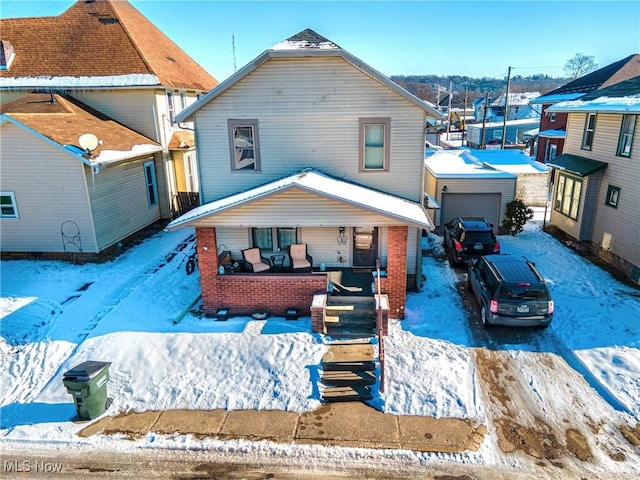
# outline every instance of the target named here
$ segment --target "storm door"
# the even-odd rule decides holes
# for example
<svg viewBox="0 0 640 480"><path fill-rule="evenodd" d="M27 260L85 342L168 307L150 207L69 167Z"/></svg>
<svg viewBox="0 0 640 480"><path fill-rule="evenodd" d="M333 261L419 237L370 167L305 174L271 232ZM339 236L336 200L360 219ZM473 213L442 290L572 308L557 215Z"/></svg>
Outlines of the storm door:
<svg viewBox="0 0 640 480"><path fill-rule="evenodd" d="M375 268L378 255L378 227L354 227L353 230L354 234L353 249L353 267L368 268Z"/></svg>

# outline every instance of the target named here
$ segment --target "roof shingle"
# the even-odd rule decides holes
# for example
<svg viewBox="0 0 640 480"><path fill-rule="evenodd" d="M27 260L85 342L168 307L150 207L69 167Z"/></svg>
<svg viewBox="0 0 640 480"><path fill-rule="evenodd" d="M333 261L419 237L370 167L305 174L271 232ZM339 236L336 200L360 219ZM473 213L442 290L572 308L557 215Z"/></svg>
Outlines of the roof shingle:
<svg viewBox="0 0 640 480"><path fill-rule="evenodd" d="M207 91L214 87L218 82L128 2L123 0L80 0L60 15L55 17L0 19L1 40L10 42L17 54L9 70L0 71L0 78L43 77L109 77L136 74L156 76L159 85Z"/></svg>

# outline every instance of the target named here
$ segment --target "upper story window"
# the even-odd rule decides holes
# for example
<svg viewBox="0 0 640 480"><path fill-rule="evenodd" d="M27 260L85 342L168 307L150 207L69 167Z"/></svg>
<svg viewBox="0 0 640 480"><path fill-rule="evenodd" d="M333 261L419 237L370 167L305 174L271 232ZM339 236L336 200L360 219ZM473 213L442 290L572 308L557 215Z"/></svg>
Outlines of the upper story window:
<svg viewBox="0 0 640 480"><path fill-rule="evenodd" d="M578 210L581 194L582 181L577 178L569 176L561 172L559 175L554 205L554 209L564 215L576 220L578 215Z"/></svg>
<svg viewBox="0 0 640 480"><path fill-rule="evenodd" d="M186 92L180 92L180 98L181 106L181 110L184 110L187 106L187 99Z"/></svg>
<svg viewBox="0 0 640 480"><path fill-rule="evenodd" d="M0 192L0 218L19 218L16 200L13 192Z"/></svg>
<svg viewBox="0 0 640 480"><path fill-rule="evenodd" d="M259 159L258 126L258 120L254 119L248 120L243 120L229 119L228 124L229 136L231 155L231 167L232 171L260 171Z"/></svg>
<svg viewBox="0 0 640 480"><path fill-rule="evenodd" d="M169 119L171 124L175 123L174 122L175 111L174 96L173 92L167 92L167 103Z"/></svg>
<svg viewBox="0 0 640 480"><path fill-rule="evenodd" d="M153 161L149 161L144 163L144 170L148 202L149 207L155 206L158 202L157 188L156 184L155 167Z"/></svg>
<svg viewBox="0 0 640 480"><path fill-rule="evenodd" d="M549 122L551 123L555 123L556 118L556 114L554 112L550 112L552 113L549 113Z"/></svg>
<svg viewBox="0 0 640 480"><path fill-rule="evenodd" d="M364 118L360 120L360 171L372 171L389 170L390 140L390 118Z"/></svg>
<svg viewBox="0 0 640 480"><path fill-rule="evenodd" d="M617 155L620 156L630 157L633 140L636 121L637 115L623 115L622 124L619 139L617 151Z"/></svg>
<svg viewBox="0 0 640 480"><path fill-rule="evenodd" d="M591 150L593 143L594 136L596 123L596 113L589 113L586 120L583 134L582 145L582 149Z"/></svg>

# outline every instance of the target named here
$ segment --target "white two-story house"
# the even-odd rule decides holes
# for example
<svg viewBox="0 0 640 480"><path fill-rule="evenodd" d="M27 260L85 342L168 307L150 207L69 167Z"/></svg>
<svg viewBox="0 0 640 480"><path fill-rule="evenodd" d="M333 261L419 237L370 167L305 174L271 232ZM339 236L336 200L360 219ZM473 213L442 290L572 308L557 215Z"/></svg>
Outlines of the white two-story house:
<svg viewBox="0 0 640 480"><path fill-rule="evenodd" d="M423 172L426 116L442 119L440 113L334 43L311 30L305 30L272 47L177 116L178 122L194 121L203 205L170 223L169 228L196 227L204 309L210 313L221 307L247 313L258 304L279 315L292 306L308 312L315 292L326 289L326 280L320 272L332 269L370 272L380 265L386 276L382 280L384 292L388 294L392 316L403 317L406 290L417 287L421 280L421 234L433 226L423 207ZM239 272L233 266L243 258L243 251L258 247L269 268L259 273ZM289 254L289 245L303 245L311 258L310 268L298 273ZM224 269L224 261L231 259L231 269Z"/></svg>

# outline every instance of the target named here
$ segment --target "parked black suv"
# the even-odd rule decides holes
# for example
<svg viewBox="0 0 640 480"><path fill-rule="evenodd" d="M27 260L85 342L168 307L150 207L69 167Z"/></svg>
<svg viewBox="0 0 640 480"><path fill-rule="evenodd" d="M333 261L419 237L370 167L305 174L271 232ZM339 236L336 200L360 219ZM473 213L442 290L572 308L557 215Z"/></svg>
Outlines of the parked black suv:
<svg viewBox="0 0 640 480"><path fill-rule="evenodd" d="M465 218L457 217L444 225L444 246L448 253L453 264L461 264L471 259L484 255L500 253L500 245L493 231L493 226L487 222L485 218Z"/></svg>
<svg viewBox="0 0 640 480"><path fill-rule="evenodd" d="M473 292L481 308L481 320L485 327L494 324L513 326L532 326L547 327L552 320L554 304L544 280L532 262L528 261L525 257L504 254L500 255L488 255L477 259L469 264L468 271L469 287Z"/></svg>

